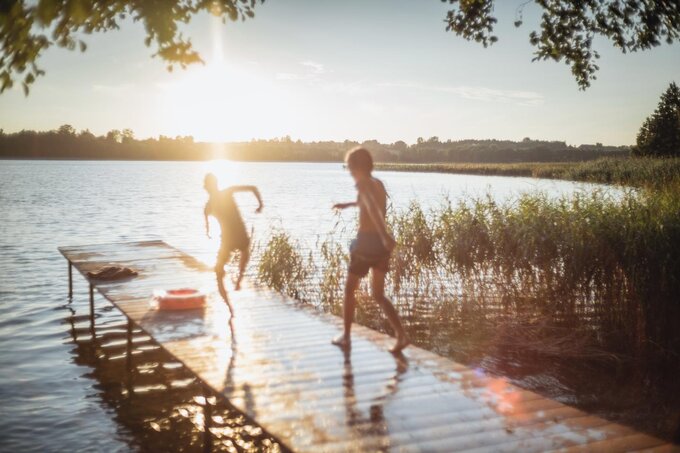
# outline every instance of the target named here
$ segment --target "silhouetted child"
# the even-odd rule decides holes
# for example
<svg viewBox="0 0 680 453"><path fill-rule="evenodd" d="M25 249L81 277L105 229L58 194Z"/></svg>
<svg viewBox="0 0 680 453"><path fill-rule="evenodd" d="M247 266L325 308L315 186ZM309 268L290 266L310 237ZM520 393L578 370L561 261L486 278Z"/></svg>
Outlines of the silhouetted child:
<svg viewBox="0 0 680 453"><path fill-rule="evenodd" d="M353 207L359 207L359 226L357 236L350 246L350 260L344 298L344 331L342 335L333 340L333 344L343 347L350 347L350 336L356 303L355 292L361 280L372 268L372 295L386 315L395 333L397 340L391 351L397 353L407 346L409 342L397 313L391 301L384 294L385 276L389 269L389 260L396 243L388 231L385 221L386 214L387 194L383 183L372 176L373 162L370 154L365 148L357 147L348 152L345 161L351 175L355 181L358 193L357 202L341 203L334 205L334 209L342 209Z"/></svg>
<svg viewBox="0 0 680 453"><path fill-rule="evenodd" d="M225 274L224 267L229 260L233 252L240 251L239 273L235 285L235 290L239 291L245 268L250 256L250 240L244 223L233 196L236 192L252 192L258 200L259 205L255 212L259 213L264 208L259 191L255 186L233 186L223 190L219 190L217 180L214 174L210 173L205 176L204 187L209 195L204 211L206 234L210 237L209 223L208 216L212 215L218 220L221 230L221 243L216 262L215 269L219 291L233 315L233 311L225 290L223 280Z"/></svg>

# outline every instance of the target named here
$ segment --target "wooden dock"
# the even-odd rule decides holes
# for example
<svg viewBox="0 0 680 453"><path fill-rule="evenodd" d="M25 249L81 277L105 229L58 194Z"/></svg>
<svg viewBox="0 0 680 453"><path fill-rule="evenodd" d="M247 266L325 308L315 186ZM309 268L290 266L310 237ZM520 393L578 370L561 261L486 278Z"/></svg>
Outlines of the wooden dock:
<svg viewBox="0 0 680 453"><path fill-rule="evenodd" d="M89 281L91 322L94 329L94 293L95 289L202 381L210 389L227 400L291 450L316 452L375 451L550 451L680 451L680 447L516 387L503 378L493 377L416 347L409 347L400 358L386 352L394 339L370 329L356 325L351 352L346 353L329 343L341 330L341 319L303 307L273 291L250 289L229 293L237 316L230 322L226 306L217 293L214 271L195 259L161 241L148 241L59 248L68 261L69 289L72 293L72 270L73 266ZM163 312L151 308L149 302L153 290L183 287L206 288L211 294L207 307L202 310ZM87 278L87 273L108 265L126 266L138 270L139 276L115 282L101 282Z"/></svg>

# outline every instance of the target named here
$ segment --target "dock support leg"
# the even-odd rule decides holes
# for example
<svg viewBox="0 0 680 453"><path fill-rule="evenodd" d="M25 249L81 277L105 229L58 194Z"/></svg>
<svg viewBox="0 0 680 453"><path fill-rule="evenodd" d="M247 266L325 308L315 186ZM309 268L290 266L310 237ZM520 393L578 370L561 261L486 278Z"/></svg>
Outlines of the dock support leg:
<svg viewBox="0 0 680 453"><path fill-rule="evenodd" d="M132 397L133 391L132 380L133 376L132 359L132 333L133 329L132 322L129 318L127 321L127 336L126 359L126 385L128 394L128 398Z"/></svg>
<svg viewBox="0 0 680 453"><path fill-rule="evenodd" d="M68 261L68 297L72 299L73 293L72 274L72 265L70 261Z"/></svg>
<svg viewBox="0 0 680 453"><path fill-rule="evenodd" d="M126 338L127 342L126 347L127 345L126 352L126 358L128 369L130 369L132 360L132 323L128 318L127 323L127 334Z"/></svg>
<svg viewBox="0 0 680 453"><path fill-rule="evenodd" d="M204 452L208 453L212 451L212 437L210 429L212 422L212 413L210 401L210 393L208 389L204 388L204 396L205 400L204 409Z"/></svg>
<svg viewBox="0 0 680 453"><path fill-rule="evenodd" d="M92 284L90 284L89 287L89 296L90 318L90 326L93 336L94 334L95 321L94 312L94 288Z"/></svg>

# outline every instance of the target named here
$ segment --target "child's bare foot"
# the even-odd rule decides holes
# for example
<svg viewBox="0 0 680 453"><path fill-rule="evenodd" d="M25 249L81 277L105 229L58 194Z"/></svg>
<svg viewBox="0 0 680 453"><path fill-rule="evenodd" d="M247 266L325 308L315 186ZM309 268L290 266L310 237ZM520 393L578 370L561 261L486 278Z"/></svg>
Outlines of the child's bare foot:
<svg viewBox="0 0 680 453"><path fill-rule="evenodd" d="M390 348L390 352L394 354L398 354L402 352L409 344L410 346L410 341L406 335L402 335L404 336L399 337L396 342L394 346Z"/></svg>
<svg viewBox="0 0 680 453"><path fill-rule="evenodd" d="M241 284L243 277L243 275L239 275L236 279L233 280L234 285L234 289L235 291L239 291L241 288Z"/></svg>
<svg viewBox="0 0 680 453"><path fill-rule="evenodd" d="M348 335L342 334L331 341L331 343L343 349L351 347L351 343L350 338Z"/></svg>

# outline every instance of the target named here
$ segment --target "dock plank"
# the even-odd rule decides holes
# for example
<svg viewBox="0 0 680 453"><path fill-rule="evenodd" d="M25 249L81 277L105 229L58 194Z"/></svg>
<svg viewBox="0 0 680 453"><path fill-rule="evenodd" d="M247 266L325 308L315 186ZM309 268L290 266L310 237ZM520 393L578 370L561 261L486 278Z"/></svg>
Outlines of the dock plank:
<svg viewBox="0 0 680 453"><path fill-rule="evenodd" d="M207 265L161 241L100 244L58 248L65 258L114 306L204 383L294 451L368 451L394 449L401 451L545 451L549 450L603 451L653 448L660 451L680 451L677 446L516 387L503 378L488 375L417 347L409 347L400 358L387 352L394 339L360 325L354 329L352 349L347 354L329 343L342 329L341 318L320 313L266 289L249 288L229 293L236 315L230 320L228 309L216 291L215 275ZM149 302L155 288L199 287L210 293L205 309L173 312L156 310ZM117 282L89 280L86 273L108 265L132 267L139 273L138 277Z"/></svg>

